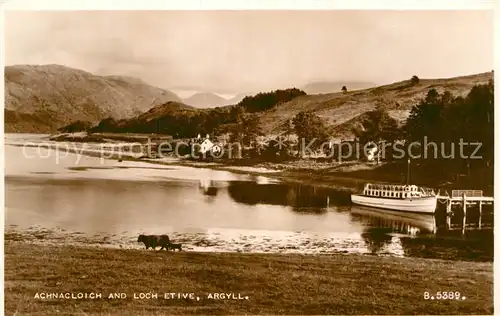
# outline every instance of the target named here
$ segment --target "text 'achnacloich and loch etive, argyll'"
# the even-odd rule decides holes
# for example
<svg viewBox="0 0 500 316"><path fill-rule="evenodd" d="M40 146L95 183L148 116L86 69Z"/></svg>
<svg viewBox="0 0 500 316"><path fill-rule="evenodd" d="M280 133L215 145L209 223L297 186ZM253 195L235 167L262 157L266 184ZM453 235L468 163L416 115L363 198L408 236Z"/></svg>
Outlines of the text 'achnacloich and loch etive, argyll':
<svg viewBox="0 0 500 316"><path fill-rule="evenodd" d="M35 299L46 300L97 300L101 299L116 300L122 299L145 300L163 299L166 300L191 300L195 301L206 300L249 300L249 296L236 292L219 292L199 294L191 293L167 292L135 292L131 293L119 292L104 293L100 292L37 292L34 296Z"/></svg>

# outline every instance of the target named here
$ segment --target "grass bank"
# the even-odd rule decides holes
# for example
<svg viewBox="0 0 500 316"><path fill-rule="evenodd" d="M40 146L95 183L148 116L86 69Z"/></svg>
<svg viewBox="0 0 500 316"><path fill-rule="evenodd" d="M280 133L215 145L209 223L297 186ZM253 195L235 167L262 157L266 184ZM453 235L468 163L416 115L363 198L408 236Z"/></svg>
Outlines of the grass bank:
<svg viewBox="0 0 500 316"><path fill-rule="evenodd" d="M493 263L462 262L422 259L403 259L384 257L349 255L318 256L181 252L173 253L138 250L104 249L69 246L42 246L19 242L5 242L5 307L7 315L50 315L60 313L97 315L146 315L201 314L493 314ZM36 292L101 292L103 298L94 300L53 299L49 300L35 299ZM424 300L425 291L435 295L440 291L460 292L465 300ZM193 293L201 299L163 299L163 292ZM220 300L208 299L208 293L229 293L249 299L233 300ZM134 293L158 293L158 299L133 299ZM127 293L125 299L107 299L108 295L115 292Z"/></svg>

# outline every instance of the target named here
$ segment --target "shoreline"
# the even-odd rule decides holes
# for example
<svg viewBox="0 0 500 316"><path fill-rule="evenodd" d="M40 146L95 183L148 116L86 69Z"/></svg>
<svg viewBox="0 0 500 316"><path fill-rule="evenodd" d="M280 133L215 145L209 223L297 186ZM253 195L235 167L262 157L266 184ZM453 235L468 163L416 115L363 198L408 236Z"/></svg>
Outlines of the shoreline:
<svg viewBox="0 0 500 316"><path fill-rule="evenodd" d="M174 166L208 169L255 176L262 176L278 180L287 183L299 183L321 187L344 190L350 192L354 192L362 188L366 180L343 175L340 173L324 176L318 175L317 170L312 170L305 168L297 170L276 169L282 165L263 162L253 165L244 160L230 161L198 161L179 158L165 157L165 160L141 157L137 154L125 153L115 153L111 155L107 153L104 155L98 150L87 148L79 148L73 143L66 143L71 146L60 147L61 142L56 142L46 145L52 149L65 151L73 154L99 158L104 156L108 160L141 162L155 165ZM10 146L23 147L19 144L10 144ZM29 144L30 147L35 147L36 144ZM76 143L79 144L92 144L90 143Z"/></svg>
<svg viewBox="0 0 500 316"><path fill-rule="evenodd" d="M471 262L430 259L379 257L363 255L346 255L252 254L180 252L172 253L141 250L104 249L69 246L50 246L5 242L5 312L51 314L59 312L119 315L126 309L130 314L242 314L404 314L493 314L493 264L489 262ZM40 299L35 298L36 293L55 293L101 292L105 298L92 300ZM178 299L133 299L133 293L161 293L165 292L194 293L202 300ZM433 301L424 299L425 292L435 294L442 291L451 292L460 292L466 299ZM238 299L214 300L207 298L209 293L234 293L250 299ZM108 293L126 293L127 297L123 299L107 299Z"/></svg>
<svg viewBox="0 0 500 316"><path fill-rule="evenodd" d="M256 159L225 159L205 161L195 160L165 156L167 161L151 158L139 157L138 153L121 152L111 156L107 155L105 159L116 160L126 160L144 162L161 165L176 165L185 167L202 168L251 175L267 177L290 183L301 183L314 186L344 190L353 193L361 190L366 182L393 184L405 184L406 180L407 167L406 162L380 162L348 161L340 162L322 159L299 159L280 162L267 161ZM89 135L82 133L77 133L73 135L67 134L45 135L44 139L50 139L59 150L66 150L73 153L97 157L101 157L100 152L96 150L84 152L81 148L77 148L77 144L98 145L121 145L142 142L146 139L154 140L169 139L164 135L105 133L104 134L96 133ZM439 171L434 171L413 165L411 173L412 183L438 190L447 190L450 194L452 189L470 189L483 190L485 195L493 195L493 185L484 180L484 171L481 170L480 174L466 176L462 175L453 181L447 181L439 176ZM99 142L85 142L86 137L98 138ZM64 143L72 145L73 148L62 148L56 145Z"/></svg>
<svg viewBox="0 0 500 316"><path fill-rule="evenodd" d="M259 159L225 159L206 161L191 160L166 156L169 161L163 161L153 158L141 158L137 155L127 157L127 153L123 152L106 158L116 160L126 160L139 161L163 165L177 165L187 167L204 168L272 178L291 183L302 183L322 187L338 189L354 192L361 190L366 182L372 182L394 184L406 184L407 161L380 162L348 161L341 162L322 159L298 159L279 162L266 161ZM429 187L435 190L470 189L483 190L485 195L493 195L493 184L484 179L490 171L478 170L478 174L460 175L455 181L443 179L439 174L439 170L432 170L414 165L411 171L411 182L423 186ZM45 135L44 139L49 139L57 144L66 143L74 146L68 151L92 156L98 156L99 152L89 153L80 152L76 147L77 144L102 145L136 144L143 143L147 138L151 141L160 140L176 141L164 135L109 133L95 133L89 134L81 133ZM85 141L89 137L89 142Z"/></svg>
<svg viewBox="0 0 500 316"><path fill-rule="evenodd" d="M442 236L437 238L429 235L413 236L398 236L402 252L395 248L390 247L386 249L378 248L375 240L360 243L360 239L345 240L345 242L336 242L319 232L314 232L305 236L300 233L288 231L268 232L263 231L259 232L239 230L239 238L230 237L224 234L224 229L214 237L208 236L202 232L190 232L182 231L168 232L169 237L176 242L183 244L183 251L195 253L224 253L294 255L314 256L321 255L327 256L340 254L351 255L365 255L379 257L434 259L453 261L484 262L493 262L493 232L476 235L464 240L461 236ZM13 244L23 243L32 245L49 246L70 246L109 249L138 250L144 248L142 244L137 243L137 234L100 232L88 233L57 228L37 227L22 228L16 225L11 225L4 230L4 241Z"/></svg>

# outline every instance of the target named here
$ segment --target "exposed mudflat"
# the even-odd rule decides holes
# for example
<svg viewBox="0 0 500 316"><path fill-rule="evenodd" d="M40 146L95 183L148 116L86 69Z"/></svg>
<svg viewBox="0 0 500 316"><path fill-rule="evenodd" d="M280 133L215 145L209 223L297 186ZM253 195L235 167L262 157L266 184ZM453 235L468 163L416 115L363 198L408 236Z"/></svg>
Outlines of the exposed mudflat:
<svg viewBox="0 0 500 316"><path fill-rule="evenodd" d="M368 254L372 253L365 241L356 239L353 233L353 239L328 236L329 234L298 232L249 231L232 229L219 229L213 232L180 232L168 233L171 240L176 243L182 243L184 251L209 252L234 252L257 253L284 253L323 254L347 253ZM86 234L82 232L71 232L61 228L50 229L34 226L27 229L20 229L13 225L6 227L5 236L5 241L52 245L67 245L114 248L131 249L143 249L145 245L137 242L137 234L125 231L119 234L100 233L92 234ZM393 236L393 242L378 250L376 254L381 255L404 256L404 251L398 244L399 237Z"/></svg>

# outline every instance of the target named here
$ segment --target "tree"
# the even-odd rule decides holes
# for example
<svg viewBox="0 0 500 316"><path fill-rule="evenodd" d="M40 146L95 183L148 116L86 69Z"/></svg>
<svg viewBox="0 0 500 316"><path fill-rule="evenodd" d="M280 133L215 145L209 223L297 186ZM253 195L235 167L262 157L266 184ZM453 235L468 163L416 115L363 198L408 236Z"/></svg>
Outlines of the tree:
<svg viewBox="0 0 500 316"><path fill-rule="evenodd" d="M259 93L253 96L247 96L241 101L236 105L243 108L248 112L255 112L264 111L269 109L280 103L286 102L291 100L295 98L306 94L304 91L294 88L293 89L279 90L263 93Z"/></svg>
<svg viewBox="0 0 500 316"><path fill-rule="evenodd" d="M418 85L420 80L418 76L414 75L411 77L411 84L416 85L417 83Z"/></svg>
<svg viewBox="0 0 500 316"><path fill-rule="evenodd" d="M283 131L283 135L288 138L289 138L294 131L293 119L286 119L281 125L279 129Z"/></svg>
<svg viewBox="0 0 500 316"><path fill-rule="evenodd" d="M341 90L343 93L347 93L347 89L345 85L343 86L342 86Z"/></svg>
<svg viewBox="0 0 500 316"><path fill-rule="evenodd" d="M361 130L355 131L356 136L359 138L361 143L375 142L379 142L383 140L388 141L394 141L398 139L400 135L400 132L397 121L388 114L388 112L381 108L379 108L372 111L366 113L364 118L361 123L362 127Z"/></svg>
<svg viewBox="0 0 500 316"><path fill-rule="evenodd" d="M244 110L243 107L239 106L232 106L229 113L230 122L237 122L241 119L244 114Z"/></svg>
<svg viewBox="0 0 500 316"><path fill-rule="evenodd" d="M262 135L262 131L260 125L259 117L255 114L248 114L243 117L242 122L243 131L244 131L243 143L249 146L255 146L257 141L257 137Z"/></svg>
<svg viewBox="0 0 500 316"><path fill-rule="evenodd" d="M99 124L91 129L92 132L116 132L117 126L118 125L116 120L113 118L111 116L100 121Z"/></svg>
<svg viewBox="0 0 500 316"><path fill-rule="evenodd" d="M408 141L423 141L425 137L434 139L436 135L440 135L440 131L437 128L442 122L443 99L435 89L430 89L427 94L425 99L420 101L416 106L412 107L411 111L405 126L406 137Z"/></svg>
<svg viewBox="0 0 500 316"><path fill-rule="evenodd" d="M292 136L294 132L293 119L287 119L279 125L279 129L280 133L273 138L267 139L265 148L262 152L262 156L270 160L280 158L278 159L282 160L286 159L292 155L292 151L295 146Z"/></svg>
<svg viewBox="0 0 500 316"><path fill-rule="evenodd" d="M299 138L299 145L303 142L306 144L314 140L314 144L310 148L316 148L320 145L327 140L328 136L326 129L325 124L322 118L310 111L304 111L299 113L294 117L292 121L294 125L295 132Z"/></svg>
<svg viewBox="0 0 500 316"><path fill-rule="evenodd" d="M92 126L92 123L88 121L84 121L78 120L77 121L70 123L70 124L58 129L58 131L65 133L72 133L85 131L89 130Z"/></svg>
<svg viewBox="0 0 500 316"><path fill-rule="evenodd" d="M382 142L385 141L392 143L400 138L401 133L396 120L389 115L383 108L379 108L366 113L364 118L361 123L361 129L353 131L359 139L360 143L364 145L370 143L374 143L378 149L377 154L377 163L379 162L381 151ZM384 157L391 157L390 153L383 152Z"/></svg>
<svg viewBox="0 0 500 316"><path fill-rule="evenodd" d="M377 148L377 163L379 162L381 153L382 157L392 159L392 150L393 146L386 147L382 146L383 142L386 141L393 145L395 141L401 138L401 131L396 120L389 115L386 110L378 106L375 110L365 113L364 117L360 124L360 128L354 130L354 133L363 147L369 143L373 143ZM384 148L382 153L381 148Z"/></svg>
<svg viewBox="0 0 500 316"><path fill-rule="evenodd" d="M262 133L258 116L254 114L246 114L242 115L236 123L231 125L230 131L231 133L231 142L236 142L240 143L242 147L245 146L255 146L258 136L262 135Z"/></svg>

